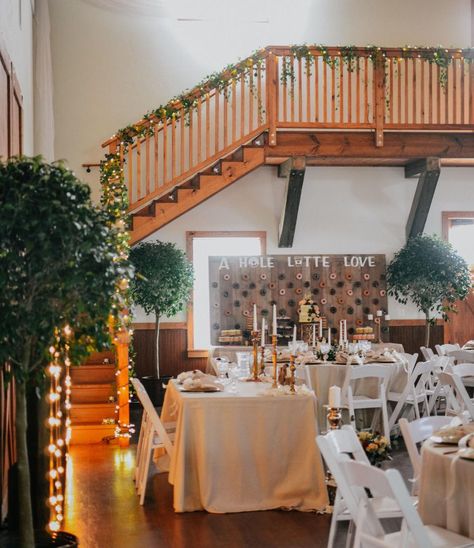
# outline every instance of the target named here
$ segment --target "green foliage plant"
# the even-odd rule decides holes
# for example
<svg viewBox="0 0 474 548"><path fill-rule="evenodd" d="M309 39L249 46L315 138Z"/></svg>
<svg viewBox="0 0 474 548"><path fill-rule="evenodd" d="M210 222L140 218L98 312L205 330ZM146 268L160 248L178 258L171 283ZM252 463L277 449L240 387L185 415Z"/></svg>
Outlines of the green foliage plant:
<svg viewBox="0 0 474 548"><path fill-rule="evenodd" d="M125 274L126 264L116 260L116 230L108 227L105 213L91 203L89 187L81 182L60 163L47 164L39 157L31 158L19 157L0 164L0 367L9 363L8 369L15 378L16 416L15 424L18 473L18 494L21 547L34 547L34 537L30 491L30 474L27 449L27 390L42 387L49 359L48 349L55 341L55 334L69 324L73 330L73 335L69 342L72 362L78 364L93 348L100 348L109 342L108 319L117 279Z"/></svg>
<svg viewBox="0 0 474 548"><path fill-rule="evenodd" d="M458 255L452 246L447 242L434 235L421 234L409 239L405 246L396 253L387 270L387 283L389 295L393 296L399 303L406 304L410 299L425 316L426 322L426 331L425 346L429 348L430 328L435 323L437 315L441 315L444 320L448 322L448 312L456 312L455 301L465 299L471 289L471 278L468 265L464 259Z"/></svg>
<svg viewBox="0 0 474 548"><path fill-rule="evenodd" d="M160 377L159 351L159 331L160 319L164 316L173 316L184 308L189 301L193 285L193 269L184 252L171 243L156 241L139 244L131 249L130 260L135 269L135 276L131 284L131 297L133 302L143 308L147 314L155 314L155 332L156 366L157 376Z"/></svg>

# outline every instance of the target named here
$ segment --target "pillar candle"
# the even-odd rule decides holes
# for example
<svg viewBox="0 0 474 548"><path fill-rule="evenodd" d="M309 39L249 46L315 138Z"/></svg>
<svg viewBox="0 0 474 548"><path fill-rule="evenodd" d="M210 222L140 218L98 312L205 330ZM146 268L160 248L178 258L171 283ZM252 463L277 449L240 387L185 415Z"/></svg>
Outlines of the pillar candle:
<svg viewBox="0 0 474 548"><path fill-rule="evenodd" d="M257 308L255 303L253 306L253 331L256 332L258 328L257 323Z"/></svg>
<svg viewBox="0 0 474 548"><path fill-rule="evenodd" d="M340 408L341 406L341 388L338 386L331 386L329 389L329 407L332 408Z"/></svg>
<svg viewBox="0 0 474 548"><path fill-rule="evenodd" d="M377 310L376 315L378 316L376 317L381 317L383 315L383 311L381 310Z"/></svg>
<svg viewBox="0 0 474 548"><path fill-rule="evenodd" d="M277 334L277 319L276 310L276 306L277 305L273 304L273 319L272 330L273 328L272 334L276 336Z"/></svg>
<svg viewBox="0 0 474 548"><path fill-rule="evenodd" d="M316 335L315 324L313 324L312 327L312 346L315 347L316 345Z"/></svg>
<svg viewBox="0 0 474 548"><path fill-rule="evenodd" d="M368 313L367 318L369 321L373 321L373 318L374 320L373 314L369 314Z"/></svg>
<svg viewBox="0 0 474 548"><path fill-rule="evenodd" d="M265 318L262 318L262 330L261 341L261 345L262 347L265 346L265 328L266 330Z"/></svg>
<svg viewBox="0 0 474 548"><path fill-rule="evenodd" d="M390 320L390 315L388 314L385 315L385 320L388 321Z"/></svg>
<svg viewBox="0 0 474 548"><path fill-rule="evenodd" d="M331 329L328 324L328 341L327 341L330 346L331 343Z"/></svg>
<svg viewBox="0 0 474 548"><path fill-rule="evenodd" d="M321 318L320 317L319 324L319 338L323 339L322 338L323 334L323 323Z"/></svg>

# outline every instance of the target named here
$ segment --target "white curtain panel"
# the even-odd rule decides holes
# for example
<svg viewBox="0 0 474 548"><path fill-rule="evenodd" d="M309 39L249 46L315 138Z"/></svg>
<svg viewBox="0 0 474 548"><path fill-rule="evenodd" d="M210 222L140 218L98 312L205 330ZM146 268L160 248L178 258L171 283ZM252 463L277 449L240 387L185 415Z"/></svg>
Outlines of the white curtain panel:
<svg viewBox="0 0 474 548"><path fill-rule="evenodd" d="M48 161L55 160L54 147L54 136L53 83L50 37L50 22L48 0L36 0L35 7L33 28L34 40L34 144L35 154L40 154Z"/></svg>
<svg viewBox="0 0 474 548"><path fill-rule="evenodd" d="M164 7L165 2L162 0L82 0L83 2L100 8L123 12L127 14L133 15L133 14L137 15L161 17L165 16Z"/></svg>

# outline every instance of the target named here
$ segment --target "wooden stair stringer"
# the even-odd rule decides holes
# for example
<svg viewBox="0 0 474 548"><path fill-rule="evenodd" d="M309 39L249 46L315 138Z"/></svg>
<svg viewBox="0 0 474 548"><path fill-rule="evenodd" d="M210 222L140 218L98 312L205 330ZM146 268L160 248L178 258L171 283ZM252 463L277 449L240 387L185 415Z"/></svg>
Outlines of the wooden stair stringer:
<svg viewBox="0 0 474 548"><path fill-rule="evenodd" d="M183 192L177 187L179 198L176 203L155 203L155 215L139 217L132 214L133 222L133 227L131 231L131 244L133 245L200 204L265 163L264 147L243 147L243 161L227 160L222 160L220 174L206 173L200 174L200 188L194 191Z"/></svg>

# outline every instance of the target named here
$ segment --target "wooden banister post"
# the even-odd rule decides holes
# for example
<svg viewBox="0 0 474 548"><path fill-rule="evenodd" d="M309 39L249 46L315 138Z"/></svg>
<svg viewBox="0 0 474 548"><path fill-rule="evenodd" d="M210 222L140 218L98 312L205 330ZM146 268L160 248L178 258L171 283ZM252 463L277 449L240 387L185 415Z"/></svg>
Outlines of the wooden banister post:
<svg viewBox="0 0 474 548"><path fill-rule="evenodd" d="M122 430L125 427L127 431L130 423L129 400L129 352L130 336L127 330L117 333L115 342L117 355L117 384L118 400L117 405L119 406L118 413L119 424ZM129 437L119 436L119 447L128 447L130 442Z"/></svg>
<svg viewBox="0 0 474 548"><path fill-rule="evenodd" d="M374 110L375 134L375 143L376 147L383 147L383 133L385 110L385 61L382 55L378 55L374 63L374 87L375 85L374 93L375 97Z"/></svg>
<svg viewBox="0 0 474 548"><path fill-rule="evenodd" d="M470 81L469 83L470 99L469 103L470 107L470 111L469 120L471 125L474 126L474 60L471 59L471 61L469 65L469 73Z"/></svg>
<svg viewBox="0 0 474 548"><path fill-rule="evenodd" d="M268 143L271 147L276 145L277 116L278 87L278 57L270 50L268 53L266 60L266 111L267 123L269 130L269 138Z"/></svg>

